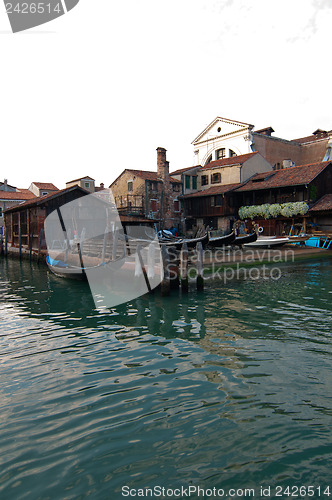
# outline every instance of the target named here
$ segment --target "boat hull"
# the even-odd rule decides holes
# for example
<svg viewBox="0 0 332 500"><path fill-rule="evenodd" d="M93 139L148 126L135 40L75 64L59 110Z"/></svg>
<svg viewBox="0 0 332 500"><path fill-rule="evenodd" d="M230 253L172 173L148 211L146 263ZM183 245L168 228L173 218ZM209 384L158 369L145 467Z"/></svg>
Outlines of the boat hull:
<svg viewBox="0 0 332 500"><path fill-rule="evenodd" d="M282 246L289 242L289 238L287 237L281 237L279 238L273 237L271 238L259 238L255 240L257 241L250 242L244 245L245 247L256 248L273 248Z"/></svg>
<svg viewBox="0 0 332 500"><path fill-rule="evenodd" d="M243 245L251 243L254 243L257 239L257 234L255 233L254 233L247 235L243 236L239 236L235 238L234 242L231 244L236 245Z"/></svg>
<svg viewBox="0 0 332 500"><path fill-rule="evenodd" d="M213 247L221 247L226 246L232 244L235 240L236 236L234 230L233 232L227 235L218 237L210 237L209 235L208 246Z"/></svg>

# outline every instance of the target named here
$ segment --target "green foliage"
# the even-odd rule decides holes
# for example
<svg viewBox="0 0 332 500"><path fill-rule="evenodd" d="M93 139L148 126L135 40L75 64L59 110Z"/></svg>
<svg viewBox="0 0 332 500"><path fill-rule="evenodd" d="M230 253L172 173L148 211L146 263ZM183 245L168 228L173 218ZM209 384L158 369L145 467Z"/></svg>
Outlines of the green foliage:
<svg viewBox="0 0 332 500"><path fill-rule="evenodd" d="M308 203L302 202L288 202L290 203L278 204L268 204L260 205L244 206L239 209L239 216L242 220L247 219L253 219L257 217L267 219L271 218L275 218L281 215L285 217L293 217L297 215L302 215L306 214L309 209Z"/></svg>

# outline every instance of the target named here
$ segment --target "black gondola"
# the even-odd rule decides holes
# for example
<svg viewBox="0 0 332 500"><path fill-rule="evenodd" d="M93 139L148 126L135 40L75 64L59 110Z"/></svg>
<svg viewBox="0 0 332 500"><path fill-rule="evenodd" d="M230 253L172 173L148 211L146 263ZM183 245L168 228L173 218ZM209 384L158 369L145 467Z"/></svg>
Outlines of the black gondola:
<svg viewBox="0 0 332 500"><path fill-rule="evenodd" d="M249 243L254 242L257 240L257 236L256 232L246 235L236 237L232 244L235 245L241 245Z"/></svg>
<svg viewBox="0 0 332 500"><path fill-rule="evenodd" d="M208 244L211 247L219 247L226 246L231 244L235 241L236 235L235 236L235 231L234 231L229 234L222 236L214 236L216 237L211 236L211 233L209 233L209 237Z"/></svg>

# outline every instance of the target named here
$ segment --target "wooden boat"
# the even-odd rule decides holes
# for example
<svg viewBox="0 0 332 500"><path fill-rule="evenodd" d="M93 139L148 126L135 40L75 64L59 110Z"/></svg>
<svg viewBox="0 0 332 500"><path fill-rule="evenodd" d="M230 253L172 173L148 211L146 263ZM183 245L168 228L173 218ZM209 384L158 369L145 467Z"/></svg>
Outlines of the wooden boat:
<svg viewBox="0 0 332 500"><path fill-rule="evenodd" d="M110 268L110 267L114 270L122 267L124 262L122 257L113 261L105 262L87 267L83 267L83 262L81 266L76 266L72 264L63 262L62 260L56 260L47 255L46 260L47 265L50 271L59 277L72 279L79 280L87 280L86 272L90 270L97 269L101 267Z"/></svg>
<svg viewBox="0 0 332 500"><path fill-rule="evenodd" d="M236 237L232 244L235 245L242 245L252 243L256 241L257 240L257 236L256 232L252 233L247 235L237 236Z"/></svg>
<svg viewBox="0 0 332 500"><path fill-rule="evenodd" d="M213 247L220 247L232 244L235 240L236 236L234 231L230 232L232 233L226 235L220 236L211 236L211 233L209 233L208 246Z"/></svg>
<svg viewBox="0 0 332 500"><path fill-rule="evenodd" d="M249 242L244 244L245 247L256 248L269 248L282 246L289 242L289 237L263 236L258 237L255 241Z"/></svg>
<svg viewBox="0 0 332 500"><path fill-rule="evenodd" d="M289 242L289 243L293 243L297 244L304 243L310 238L310 235L291 235L293 236L288 236Z"/></svg>
<svg viewBox="0 0 332 500"><path fill-rule="evenodd" d="M183 244L186 243L188 247L189 248L193 248L195 247L197 243L201 242L204 247L208 242L209 238L207 231L203 236L198 237L194 238L179 238L172 240L164 239L160 239L159 241L161 245L165 245L168 247L176 247L174 248L180 249Z"/></svg>

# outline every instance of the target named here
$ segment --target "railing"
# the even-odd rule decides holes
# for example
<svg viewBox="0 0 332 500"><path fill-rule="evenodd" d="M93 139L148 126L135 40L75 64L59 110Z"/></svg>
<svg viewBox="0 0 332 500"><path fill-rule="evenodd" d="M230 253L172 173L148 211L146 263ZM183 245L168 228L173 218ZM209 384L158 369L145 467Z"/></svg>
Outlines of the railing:
<svg viewBox="0 0 332 500"><path fill-rule="evenodd" d="M124 195L115 197L115 203L119 213L122 214L127 214L129 213L139 215L144 213L144 195Z"/></svg>

